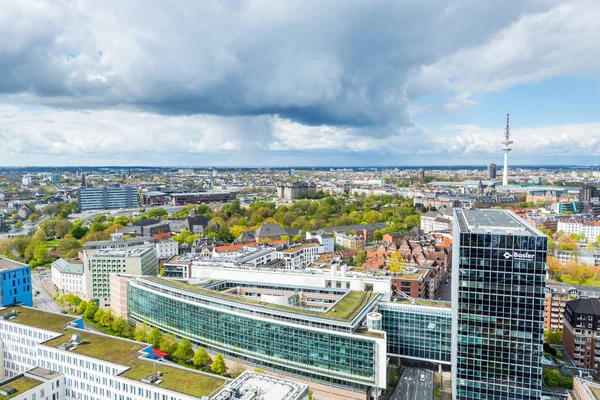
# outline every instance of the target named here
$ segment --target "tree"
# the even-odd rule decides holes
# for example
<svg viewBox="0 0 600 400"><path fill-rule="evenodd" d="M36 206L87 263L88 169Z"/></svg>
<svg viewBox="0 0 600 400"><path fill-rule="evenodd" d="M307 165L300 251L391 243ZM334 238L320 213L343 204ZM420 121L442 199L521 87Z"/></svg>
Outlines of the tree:
<svg viewBox="0 0 600 400"><path fill-rule="evenodd" d="M554 257L548 256L547 259L546 263L548 267L548 271L550 276L554 279L560 279L564 273L565 269L564 266L560 260Z"/></svg>
<svg viewBox="0 0 600 400"><path fill-rule="evenodd" d="M560 331L552 332L548 331L543 332L545 333L544 342L548 344L553 344L558 345L562 344L562 331Z"/></svg>
<svg viewBox="0 0 600 400"><path fill-rule="evenodd" d="M194 356L194 352L190 340L183 338L177 348L175 352L173 353L173 357L181 362L185 362L189 359Z"/></svg>
<svg viewBox="0 0 600 400"><path fill-rule="evenodd" d="M125 333L128 327L127 322L124 318L120 317L117 317L113 319L111 326L112 331L118 335L121 336Z"/></svg>
<svg viewBox="0 0 600 400"><path fill-rule="evenodd" d="M230 230L231 235L235 238L239 237L242 233L247 231L250 229L246 226L236 225L234 225Z"/></svg>
<svg viewBox="0 0 600 400"><path fill-rule="evenodd" d="M58 238L62 238L66 236L69 232L73 224L67 219L61 219L56 222L55 227L55 236Z"/></svg>
<svg viewBox="0 0 600 400"><path fill-rule="evenodd" d="M83 249L83 247L77 239L72 236L68 235L68 236L63 238L59 243L56 248L56 249L61 255L65 256L70 253L78 251Z"/></svg>
<svg viewBox="0 0 600 400"><path fill-rule="evenodd" d="M135 340L139 342L148 343L149 343L150 328L147 324L143 324L135 327L134 333L133 335ZM160 331L157 332L160 334Z"/></svg>
<svg viewBox="0 0 600 400"><path fill-rule="evenodd" d="M420 225L420 217L417 215L410 215L405 218L404 222L406 226L409 230L415 227L419 227Z"/></svg>
<svg viewBox="0 0 600 400"><path fill-rule="evenodd" d="M33 258L30 263L31 266L37 266L44 265L52 261L52 257L48 249L45 244L40 244L35 247Z"/></svg>
<svg viewBox="0 0 600 400"><path fill-rule="evenodd" d="M91 320L93 319L95 314L98 310L98 304L92 299L90 299L87 303L87 305L84 314L84 318Z"/></svg>
<svg viewBox="0 0 600 400"><path fill-rule="evenodd" d="M374 210L369 210L371 211L366 212L363 216L364 221L370 224L377 223L381 221L381 214L378 212Z"/></svg>
<svg viewBox="0 0 600 400"><path fill-rule="evenodd" d="M166 209L159 207L157 208L153 208L149 210L146 214L146 216L150 219L160 218L168 215L168 213Z"/></svg>
<svg viewBox="0 0 600 400"><path fill-rule="evenodd" d="M69 232L74 238L78 239L78 240L82 238L87 234L88 230L88 228L82 226L81 223L77 224L77 223L73 225L69 231Z"/></svg>
<svg viewBox="0 0 600 400"><path fill-rule="evenodd" d="M236 378L239 376L245 371L241 364L237 363L236 363L230 371L230 374L231 378L235 379Z"/></svg>
<svg viewBox="0 0 600 400"><path fill-rule="evenodd" d="M177 344L176 337L172 334L167 334L162 337L162 338L159 349L169 354L174 354L176 351L178 347L178 342Z"/></svg>
<svg viewBox="0 0 600 400"><path fill-rule="evenodd" d="M230 215L242 214L242 210L240 205L240 201L236 199L230 204L228 212L230 213Z"/></svg>
<svg viewBox="0 0 600 400"><path fill-rule="evenodd" d="M103 311L105 310L98 308L93 317L93 321L101 324L103 323L101 322L104 317L105 312Z"/></svg>
<svg viewBox="0 0 600 400"><path fill-rule="evenodd" d="M83 301L81 302L80 302L77 309L77 313L80 315L84 315L87 308L88 303Z"/></svg>
<svg viewBox="0 0 600 400"><path fill-rule="evenodd" d="M223 357L222 354L217 354L211 366L211 368L212 372L219 375L223 375L227 372L227 368Z"/></svg>
<svg viewBox="0 0 600 400"><path fill-rule="evenodd" d="M197 367L205 368L212 363L212 359L210 357L206 352L204 348L200 347L201 348L198 348L194 355L193 360L193 364Z"/></svg>
<svg viewBox="0 0 600 400"><path fill-rule="evenodd" d="M226 224L222 224L219 229L219 239L223 241L228 242L232 241L234 238L231 234Z"/></svg>
<svg viewBox="0 0 600 400"><path fill-rule="evenodd" d="M366 261L366 252L363 250L359 250L357 253L357 254L354 259L354 265L358 267L362 266Z"/></svg>
<svg viewBox="0 0 600 400"><path fill-rule="evenodd" d="M149 334L147 338L149 344L150 344L155 348L160 349L161 341L162 343L163 336L159 329L157 328L153 328Z"/></svg>
<svg viewBox="0 0 600 400"><path fill-rule="evenodd" d="M100 322L102 326L107 327L111 327L114 317L112 310L112 309L109 308L101 317L99 322Z"/></svg>
<svg viewBox="0 0 600 400"><path fill-rule="evenodd" d="M390 272L402 272L404 269L405 261L400 252L395 252L389 257L388 262L389 264L389 268L388 268Z"/></svg>
<svg viewBox="0 0 600 400"><path fill-rule="evenodd" d="M378 241L384 240L383 239L383 232L380 230L375 230L373 234L373 240Z"/></svg>
<svg viewBox="0 0 600 400"><path fill-rule="evenodd" d="M123 226L127 226L129 222L128 218L125 216L117 216L113 222L115 224L117 224Z"/></svg>

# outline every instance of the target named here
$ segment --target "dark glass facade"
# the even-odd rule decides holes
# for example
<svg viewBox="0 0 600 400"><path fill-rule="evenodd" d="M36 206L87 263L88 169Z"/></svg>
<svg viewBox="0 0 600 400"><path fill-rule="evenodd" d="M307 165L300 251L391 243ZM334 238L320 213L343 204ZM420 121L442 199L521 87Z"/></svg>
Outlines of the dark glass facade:
<svg viewBox="0 0 600 400"><path fill-rule="evenodd" d="M460 232L459 239L458 268L453 267L454 274L458 274L457 308L456 362L455 369L456 387L455 400L471 400L480 399L497 400L518 399L537 400L541 399L542 375L541 361L543 341L545 266L547 247L547 237L535 234L505 234Z"/></svg>
<svg viewBox="0 0 600 400"><path fill-rule="evenodd" d="M129 317L170 332L249 364L265 367L304 379L352 390L364 392L371 386L376 386L378 370L385 374L385 366L377 366L379 348L385 352L385 345L379 346L373 339L339 332L331 332L277 320L271 320L246 315L232 306L215 307L195 299L192 292L183 298L167 286L156 286L157 291L151 288L152 284L137 285L132 283L128 285L128 311Z"/></svg>
<svg viewBox="0 0 600 400"><path fill-rule="evenodd" d="M380 303L378 310L382 317L382 328L387 334L387 354L408 358L443 363L450 364L451 358L451 335L452 313L450 308L434 307L428 307L408 304Z"/></svg>

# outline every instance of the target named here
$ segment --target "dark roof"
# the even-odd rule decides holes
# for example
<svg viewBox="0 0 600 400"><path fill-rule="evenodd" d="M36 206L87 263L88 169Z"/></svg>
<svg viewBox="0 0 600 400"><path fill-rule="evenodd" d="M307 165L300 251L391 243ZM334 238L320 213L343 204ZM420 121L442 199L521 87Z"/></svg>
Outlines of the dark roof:
<svg viewBox="0 0 600 400"><path fill-rule="evenodd" d="M287 235L286 230L285 232L279 224L262 224L255 232L255 236L258 237L279 236L283 236Z"/></svg>
<svg viewBox="0 0 600 400"><path fill-rule="evenodd" d="M132 226L144 226L156 224L161 222L160 220L156 219L148 219L144 220L141 220L134 222L131 223Z"/></svg>
<svg viewBox="0 0 600 400"><path fill-rule="evenodd" d="M578 298L580 299L572 300L567 303L574 312L578 314L584 314L600 316L600 299L596 298Z"/></svg>
<svg viewBox="0 0 600 400"><path fill-rule="evenodd" d="M299 229L295 228L286 228L285 230L290 238L292 238L297 235L302 235L303 233L303 231Z"/></svg>
<svg viewBox="0 0 600 400"><path fill-rule="evenodd" d="M196 217L189 217L184 220L184 223L190 231L193 231L193 226L202 226L204 229L209 223L209 221L206 217L202 216L198 216Z"/></svg>
<svg viewBox="0 0 600 400"><path fill-rule="evenodd" d="M376 223L372 224L362 224L358 225L342 226L322 228L323 232L343 232L351 230L358 231L366 230L373 231L386 228L388 224L384 223Z"/></svg>

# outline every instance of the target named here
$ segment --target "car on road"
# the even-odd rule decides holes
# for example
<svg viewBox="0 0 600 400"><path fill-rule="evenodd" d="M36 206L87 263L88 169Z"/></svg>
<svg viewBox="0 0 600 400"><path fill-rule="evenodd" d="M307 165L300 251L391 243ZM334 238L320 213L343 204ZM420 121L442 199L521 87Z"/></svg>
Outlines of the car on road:
<svg viewBox="0 0 600 400"><path fill-rule="evenodd" d="M423 382L425 381L425 374L420 374L420 381Z"/></svg>
<svg viewBox="0 0 600 400"><path fill-rule="evenodd" d="M448 277L445 281L445 284L448 284L450 279Z"/></svg>
<svg viewBox="0 0 600 400"><path fill-rule="evenodd" d="M67 311L65 310L61 310L61 314L67 314Z"/></svg>

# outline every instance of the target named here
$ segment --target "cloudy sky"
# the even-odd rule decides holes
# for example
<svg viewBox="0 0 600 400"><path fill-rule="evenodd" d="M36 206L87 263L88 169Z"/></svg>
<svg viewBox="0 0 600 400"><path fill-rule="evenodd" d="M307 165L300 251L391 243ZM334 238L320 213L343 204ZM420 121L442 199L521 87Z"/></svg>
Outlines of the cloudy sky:
<svg viewBox="0 0 600 400"><path fill-rule="evenodd" d="M510 160L522 164L600 164L600 5L599 1L507 0L492 2L477 0L208 0L204 1L114 0L0 0L0 165L193 165L204 166L429 165L484 164L503 161L500 146L509 104L514 145Z"/></svg>

